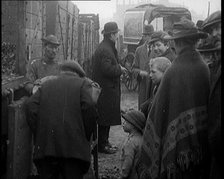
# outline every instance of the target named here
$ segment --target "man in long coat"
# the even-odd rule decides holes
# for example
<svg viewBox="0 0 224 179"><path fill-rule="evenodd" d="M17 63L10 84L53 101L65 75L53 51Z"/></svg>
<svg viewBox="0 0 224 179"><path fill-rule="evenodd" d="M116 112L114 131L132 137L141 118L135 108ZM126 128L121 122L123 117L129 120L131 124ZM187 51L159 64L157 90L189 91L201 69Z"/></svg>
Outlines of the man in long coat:
<svg viewBox="0 0 224 179"><path fill-rule="evenodd" d="M208 177L209 157L207 135L207 123L208 116L207 111L210 86L209 79L209 70L198 51L195 48L198 39L207 37L206 33L199 32L193 22L187 19L182 19L181 21L174 24L172 37L168 37L166 38L174 40L175 48L177 54L177 58L172 63L171 67L166 71L156 94L150 111L147 120L145 130L143 136L143 142L140 162L137 168L139 176L139 178L162 179L170 178L171 179L195 179Z"/></svg>
<svg viewBox="0 0 224 179"><path fill-rule="evenodd" d="M90 145L88 133L89 126L93 126L95 118L91 118L85 119L82 114L88 113L94 107L94 103L92 99L91 92L92 87L90 82L84 78L82 78L76 73L77 67L76 63L72 61L63 63L61 67L61 74L44 82L34 95L31 96L26 102L26 107L28 123L34 134L34 161L39 171L40 178L58 178L59 175L62 175L64 179L73 178L82 179L84 174L87 172L90 165ZM93 114L91 115L95 116L97 115Z"/></svg>
<svg viewBox="0 0 224 179"><path fill-rule="evenodd" d="M92 76L93 80L97 82L101 86L102 90L97 103L98 111L99 115L98 126L98 138L99 152L110 154L116 152L115 148L110 144L108 140L109 136L110 126L117 125L121 125L120 106L120 98L121 94L120 85L120 78L121 74L127 70L119 64L118 61L118 55L117 51L115 47L115 43L118 37L118 25L114 22L109 22L104 25L104 29L102 33L104 37L103 41L100 43L93 56L93 72Z"/></svg>
<svg viewBox="0 0 224 179"><path fill-rule="evenodd" d="M217 179L222 178L221 176L222 166L222 162L221 155L222 157L221 140L221 11L217 11L213 13L210 16L205 19L202 25L202 30L209 33L211 36L213 44L212 45L213 50L210 50L210 54L213 54L212 63L208 66L210 66L211 76L211 88L209 100L208 111L208 135L209 145L211 150L212 160L210 179L216 178Z"/></svg>
<svg viewBox="0 0 224 179"><path fill-rule="evenodd" d="M149 71L149 65L148 65L150 58L149 56L151 52L150 47L148 43L154 30L153 26L150 24L145 26L144 25L143 34L144 44L140 46L136 49L134 61L133 66L133 72L136 74L138 83L139 84L138 99L138 108L140 108L140 106L147 98L148 100L147 91L148 85L152 84L151 82L150 84L150 79L147 75Z"/></svg>

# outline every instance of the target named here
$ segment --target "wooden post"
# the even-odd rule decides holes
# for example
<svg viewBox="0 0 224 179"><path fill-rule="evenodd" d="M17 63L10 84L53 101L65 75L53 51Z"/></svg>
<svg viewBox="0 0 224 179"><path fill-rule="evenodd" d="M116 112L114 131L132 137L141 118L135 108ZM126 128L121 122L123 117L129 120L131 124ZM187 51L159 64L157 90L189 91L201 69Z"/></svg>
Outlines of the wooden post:
<svg viewBox="0 0 224 179"><path fill-rule="evenodd" d="M21 75L25 75L26 71L25 62L27 57L26 54L26 49L25 26L25 1L17 1L18 5L17 17L18 33L17 40L16 45L17 43L16 54L16 59L17 57L16 64L16 72Z"/></svg>

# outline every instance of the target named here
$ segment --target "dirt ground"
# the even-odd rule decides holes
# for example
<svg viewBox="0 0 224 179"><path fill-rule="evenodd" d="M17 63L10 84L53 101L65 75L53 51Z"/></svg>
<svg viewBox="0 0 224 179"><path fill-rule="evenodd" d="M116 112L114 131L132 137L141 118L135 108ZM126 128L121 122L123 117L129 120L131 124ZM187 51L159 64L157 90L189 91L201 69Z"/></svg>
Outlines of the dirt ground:
<svg viewBox="0 0 224 179"><path fill-rule="evenodd" d="M120 166L120 162L121 148L128 134L124 132L121 125L117 126L112 126L110 130L110 134L109 141L113 144L114 144L118 147L118 151L114 154L105 154L99 153L98 155L99 175L99 179L117 179L119 178ZM124 85L122 84L121 106L121 108L125 111L126 111L132 108L132 109L136 109L138 108L137 103L137 92L130 92L126 89Z"/></svg>

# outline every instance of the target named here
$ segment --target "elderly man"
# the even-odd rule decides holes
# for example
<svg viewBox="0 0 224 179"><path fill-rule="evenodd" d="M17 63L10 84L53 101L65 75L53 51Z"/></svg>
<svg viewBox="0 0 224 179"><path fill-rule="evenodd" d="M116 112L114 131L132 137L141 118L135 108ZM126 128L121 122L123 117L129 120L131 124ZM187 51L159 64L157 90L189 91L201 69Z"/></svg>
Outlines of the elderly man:
<svg viewBox="0 0 224 179"><path fill-rule="evenodd" d="M110 126L117 125L121 125L121 120L120 99L121 95L120 82L120 78L121 74L126 72L126 69L119 64L118 54L115 46L118 36L118 32L119 30L116 22L109 22L104 25L103 33L104 37L103 41L100 43L93 56L93 62L92 60L93 67L93 71L92 76L93 80L97 82L101 86L102 90L97 103L98 111L99 115L98 126L98 144L99 146L98 151L102 153L111 154L116 153L116 147L112 146L108 140L109 136Z"/></svg>
<svg viewBox="0 0 224 179"><path fill-rule="evenodd" d="M57 37L53 35L48 35L47 37L42 39L43 43L44 51L44 56L39 58L36 58L30 61L27 67L26 79L27 78L28 79L28 83L25 85L25 89L31 94L34 86L37 85L39 85L41 78L52 75L57 75L59 72L58 62L55 61L56 53L57 55L58 48L60 44L58 41Z"/></svg>
<svg viewBox="0 0 224 179"><path fill-rule="evenodd" d="M217 178L217 179L221 178L221 173L222 161L220 156L222 156L222 153L220 145L221 145L221 11L216 11L207 18L204 21L202 25L202 30L209 33L212 37L212 43L210 48L210 54L212 54L212 58L210 66L211 76L211 88L208 109L208 114L209 118L208 123L208 138L212 156L212 161L210 179Z"/></svg>
<svg viewBox="0 0 224 179"><path fill-rule="evenodd" d="M133 72L136 74L139 85L138 98L138 106L140 109L140 105L148 98L147 94L147 90L149 83L149 79L147 78L148 70L149 72L148 65L150 58L149 56L151 52L151 49L148 42L151 38L151 36L154 31L154 29L152 25L150 24L145 26L144 27L143 32L143 36L144 44L140 46L136 49L134 61L133 66Z"/></svg>
<svg viewBox="0 0 224 179"><path fill-rule="evenodd" d="M178 22L173 24L173 33L172 37L166 37L166 39L174 40L175 49L178 57L173 61L171 66L166 72L160 84L147 119L146 125L146 129L143 136L143 141L141 159L137 168L139 176L139 178L166 179L166 178L191 179L206 178L203 172L207 169L204 165L208 165L207 156L208 147L207 138L207 103L209 95L209 70L199 53L195 48L198 39L207 37L207 34L198 31L198 30L193 22L185 18Z"/></svg>
<svg viewBox="0 0 224 179"><path fill-rule="evenodd" d="M28 119L28 123L34 134L34 161L38 169L40 178L48 178L53 179L57 178L61 175L63 179L74 178L83 178L83 175L87 172L90 165L90 155L89 130L89 126L93 126L95 118L90 118L86 119L82 114L86 114L90 111L93 112L94 103L92 99L91 92L92 87L89 81L85 78L80 77L77 71L77 64L73 61L66 61L61 66L61 71L59 75L45 81L37 91L37 92L28 99L25 106L27 111Z"/></svg>
<svg viewBox="0 0 224 179"><path fill-rule="evenodd" d="M144 114L146 118L151 108L152 102L155 95L166 70L171 66L171 62L168 58L164 57L158 57L151 59L149 64L150 66L150 75L149 75L154 85L154 87L152 95L147 101L142 104L140 109Z"/></svg>

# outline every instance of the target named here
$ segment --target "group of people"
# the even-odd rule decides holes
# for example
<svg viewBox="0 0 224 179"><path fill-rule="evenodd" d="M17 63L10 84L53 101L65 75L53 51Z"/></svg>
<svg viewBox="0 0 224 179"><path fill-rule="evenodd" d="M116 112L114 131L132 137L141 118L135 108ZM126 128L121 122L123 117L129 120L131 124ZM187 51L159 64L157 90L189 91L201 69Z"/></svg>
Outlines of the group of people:
<svg viewBox="0 0 224 179"><path fill-rule="evenodd" d="M33 158L41 178L56 178L60 175L64 178L82 178L89 168L91 160L91 138L96 122L98 126L98 152L112 154L118 151L118 147L110 143L109 138L110 126L120 125L123 118L123 128L129 135L121 150L121 169L120 178L139 179L173 179L178 178L182 179L195 178L221 178L221 117L221 22L221 12L217 11L204 20L199 30L191 20L183 19L173 25L173 31L169 34L163 31L154 31L153 25L145 25L143 35L145 43L136 49L132 72L136 73L139 84L138 110L131 110L123 114L120 107L121 91L120 76L128 71L120 64L117 50L115 46L118 36L119 29L115 22L106 23L102 32L104 38L97 48L92 58L92 79L87 78L85 72L79 64L72 60L58 64L55 60L58 48L60 44L54 35L50 35L43 39L45 52L42 58L35 59L28 64L26 89L31 95L26 102L27 120L34 136L34 145ZM93 81L99 84L101 91L97 101L93 99ZM203 39L198 44L199 39ZM175 45L170 46L171 42Z"/></svg>

